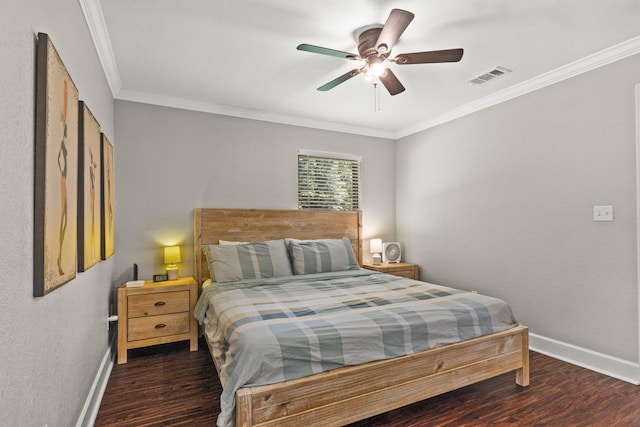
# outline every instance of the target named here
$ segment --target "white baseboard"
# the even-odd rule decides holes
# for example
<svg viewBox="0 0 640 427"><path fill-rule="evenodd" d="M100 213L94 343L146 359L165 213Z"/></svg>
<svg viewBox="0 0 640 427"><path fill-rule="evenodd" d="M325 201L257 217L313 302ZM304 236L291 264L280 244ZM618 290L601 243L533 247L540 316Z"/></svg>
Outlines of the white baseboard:
<svg viewBox="0 0 640 427"><path fill-rule="evenodd" d="M108 346L90 390L80 415L76 423L76 427L91 427L94 425L99 409L114 363L112 357L111 346Z"/></svg>
<svg viewBox="0 0 640 427"><path fill-rule="evenodd" d="M530 349L539 353L606 375L640 386L640 364L631 362L604 354L531 333L530 332L529 337Z"/></svg>

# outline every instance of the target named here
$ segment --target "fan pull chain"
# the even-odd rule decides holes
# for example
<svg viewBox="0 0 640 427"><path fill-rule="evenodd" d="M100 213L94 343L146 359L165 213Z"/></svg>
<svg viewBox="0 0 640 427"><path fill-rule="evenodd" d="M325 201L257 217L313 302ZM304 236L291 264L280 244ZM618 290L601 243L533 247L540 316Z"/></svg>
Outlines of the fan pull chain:
<svg viewBox="0 0 640 427"><path fill-rule="evenodd" d="M375 82L373 83L374 91L374 112L376 112L380 111L380 98L378 86L377 82Z"/></svg>

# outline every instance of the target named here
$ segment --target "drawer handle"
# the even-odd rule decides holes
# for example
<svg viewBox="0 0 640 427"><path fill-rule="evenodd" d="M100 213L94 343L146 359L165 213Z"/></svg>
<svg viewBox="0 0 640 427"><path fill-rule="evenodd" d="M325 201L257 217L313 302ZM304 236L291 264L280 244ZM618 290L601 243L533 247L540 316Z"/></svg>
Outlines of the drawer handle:
<svg viewBox="0 0 640 427"><path fill-rule="evenodd" d="M156 306L163 306L167 304L163 301L159 301L154 304Z"/></svg>
<svg viewBox="0 0 640 427"><path fill-rule="evenodd" d="M161 329L166 327L166 324L161 323L156 325L155 326L156 329Z"/></svg>

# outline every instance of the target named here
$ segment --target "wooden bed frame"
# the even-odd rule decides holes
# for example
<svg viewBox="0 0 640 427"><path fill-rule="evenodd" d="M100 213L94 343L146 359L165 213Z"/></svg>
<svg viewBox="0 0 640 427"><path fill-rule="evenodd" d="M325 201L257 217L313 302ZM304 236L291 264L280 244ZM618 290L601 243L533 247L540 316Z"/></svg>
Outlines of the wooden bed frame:
<svg viewBox="0 0 640 427"><path fill-rule="evenodd" d="M236 393L236 423L237 427L260 426L294 426L309 425L338 426L357 421L505 373L516 371L516 384L529 386L528 327L518 326L508 330L393 359L372 362L362 365L345 367L294 380L269 385L241 388ZM207 244L217 244L219 240L242 241L262 241L288 237L303 239L334 238L349 237L358 261L362 264L361 212L237 209L194 209L194 238L195 274L199 285L208 277L208 267L200 246Z"/></svg>

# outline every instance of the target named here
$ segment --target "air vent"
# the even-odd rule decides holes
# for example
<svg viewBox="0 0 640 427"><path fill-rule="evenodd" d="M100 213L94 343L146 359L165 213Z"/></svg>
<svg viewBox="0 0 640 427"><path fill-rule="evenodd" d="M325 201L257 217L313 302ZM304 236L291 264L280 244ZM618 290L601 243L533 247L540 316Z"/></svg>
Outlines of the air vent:
<svg viewBox="0 0 640 427"><path fill-rule="evenodd" d="M496 78L504 76L506 74L511 72L511 70L498 66L490 70L467 81L467 82L475 85L480 85L488 82Z"/></svg>

